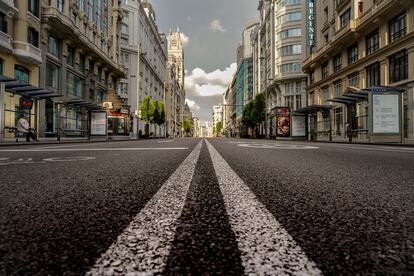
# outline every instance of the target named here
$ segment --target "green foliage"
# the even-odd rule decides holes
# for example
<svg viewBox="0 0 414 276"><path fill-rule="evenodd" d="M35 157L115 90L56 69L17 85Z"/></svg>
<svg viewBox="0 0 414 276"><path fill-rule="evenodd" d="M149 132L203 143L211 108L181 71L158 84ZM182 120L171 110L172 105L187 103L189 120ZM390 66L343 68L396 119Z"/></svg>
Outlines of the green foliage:
<svg viewBox="0 0 414 276"><path fill-rule="evenodd" d="M253 106L254 105L252 113L253 113L254 120L254 124L260 124L264 122L265 122L266 114L266 100L264 94L258 94L253 102L254 102Z"/></svg>
<svg viewBox="0 0 414 276"><path fill-rule="evenodd" d="M165 123L165 110L164 103L160 102L158 102L158 105L159 115L160 113L158 121L156 123L159 125L161 125Z"/></svg>
<svg viewBox="0 0 414 276"><path fill-rule="evenodd" d="M191 131L192 127L191 123L187 120L184 120L183 123L183 128L185 133L189 133Z"/></svg>
<svg viewBox="0 0 414 276"><path fill-rule="evenodd" d="M247 127L254 127L264 122L265 120L266 113L266 109L265 96L262 94L258 94L255 99L247 104L244 108L242 118L242 123Z"/></svg>
<svg viewBox="0 0 414 276"><path fill-rule="evenodd" d="M153 121L154 109L154 105L149 96L146 96L141 102L140 108L141 114L141 119L145 121L147 124Z"/></svg>
<svg viewBox="0 0 414 276"><path fill-rule="evenodd" d="M154 107L153 115L152 118L151 123L158 124L160 120L160 109L159 111L160 106L158 101L156 100L152 102L152 103Z"/></svg>
<svg viewBox="0 0 414 276"><path fill-rule="evenodd" d="M219 122L217 122L215 128L217 134L220 134L222 130L223 126L221 125L223 125L221 121Z"/></svg>

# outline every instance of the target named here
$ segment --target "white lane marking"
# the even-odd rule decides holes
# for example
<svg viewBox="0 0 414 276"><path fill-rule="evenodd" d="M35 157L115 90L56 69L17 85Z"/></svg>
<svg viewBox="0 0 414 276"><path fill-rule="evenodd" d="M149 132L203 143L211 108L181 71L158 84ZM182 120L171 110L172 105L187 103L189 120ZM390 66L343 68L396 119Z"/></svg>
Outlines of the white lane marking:
<svg viewBox="0 0 414 276"><path fill-rule="evenodd" d="M171 147L167 148L76 148L64 149L60 148L48 149L18 149L0 150L0 152L64 152L71 151L69 152L76 151L148 151L157 150L161 151L170 150L188 150L188 147Z"/></svg>
<svg viewBox="0 0 414 276"><path fill-rule="evenodd" d="M172 140L160 140L162 141L158 141L158 143L170 143L175 141Z"/></svg>
<svg viewBox="0 0 414 276"><path fill-rule="evenodd" d="M293 239L275 218L257 198L244 182L231 168L228 164L212 145L206 140L209 151L218 180L229 218L233 230L236 235L241 256L246 275L321 275L322 273L313 261L309 260L306 255Z"/></svg>
<svg viewBox="0 0 414 276"><path fill-rule="evenodd" d="M202 142L201 140L190 154L134 219L130 224L118 238L116 242L100 257L91 269L86 275L112 275L116 273L126 275L150 275L159 274L163 271L168 257L178 224L177 220L181 215L186 199L190 184L192 180L197 162L199 158Z"/></svg>
<svg viewBox="0 0 414 276"><path fill-rule="evenodd" d="M3 160L0 159L0 161L8 161L5 163L0 162L0 166L2 166L14 164L42 164L48 162L66 162L85 161L94 160L97 158L95 157L56 157L54 158L46 158L42 160L37 161L33 161L33 159L31 158L22 158L15 161L11 160L9 159L11 158L2 158Z"/></svg>
<svg viewBox="0 0 414 276"><path fill-rule="evenodd" d="M311 149L319 149L319 147L313 146L309 146L294 144L282 144L264 143L246 143L242 144L237 144L237 146L242 147L252 148L271 149L285 149L289 150L306 149L304 150Z"/></svg>

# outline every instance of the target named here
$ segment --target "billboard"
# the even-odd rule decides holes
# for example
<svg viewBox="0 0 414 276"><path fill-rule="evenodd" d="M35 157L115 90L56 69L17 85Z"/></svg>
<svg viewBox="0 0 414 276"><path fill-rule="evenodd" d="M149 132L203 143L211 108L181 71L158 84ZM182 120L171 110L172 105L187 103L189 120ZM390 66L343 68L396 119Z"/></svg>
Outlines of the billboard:
<svg viewBox="0 0 414 276"><path fill-rule="evenodd" d="M277 136L285 137L289 137L290 135L290 117L291 111L289 107L280 107L276 108L276 120Z"/></svg>
<svg viewBox="0 0 414 276"><path fill-rule="evenodd" d="M398 94L374 94L372 100L373 98L373 104L372 108L373 112L373 134L395 134L400 133L400 102Z"/></svg>
<svg viewBox="0 0 414 276"><path fill-rule="evenodd" d="M291 133L292 137L305 137L306 135L306 116L304 115L292 115L291 120Z"/></svg>
<svg viewBox="0 0 414 276"><path fill-rule="evenodd" d="M107 133L107 113L105 112L91 112L91 124L90 122L91 130L91 135L106 135Z"/></svg>

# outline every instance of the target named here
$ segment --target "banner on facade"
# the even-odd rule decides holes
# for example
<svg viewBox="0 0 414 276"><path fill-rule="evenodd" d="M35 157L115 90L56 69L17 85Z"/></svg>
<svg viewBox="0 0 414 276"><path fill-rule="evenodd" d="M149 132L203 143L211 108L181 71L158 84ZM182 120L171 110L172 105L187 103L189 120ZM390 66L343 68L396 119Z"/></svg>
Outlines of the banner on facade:
<svg viewBox="0 0 414 276"><path fill-rule="evenodd" d="M400 133L400 104L399 95L395 94L383 94L375 95L375 93L372 97L373 101L373 134L395 134Z"/></svg>
<svg viewBox="0 0 414 276"><path fill-rule="evenodd" d="M291 129L292 137L305 137L306 135L306 116L304 115L292 115L291 119Z"/></svg>
<svg viewBox="0 0 414 276"><path fill-rule="evenodd" d="M32 110L34 101L33 100L33 99L25 97L21 97L20 100L20 107L23 109L28 110Z"/></svg>
<svg viewBox="0 0 414 276"><path fill-rule="evenodd" d="M288 107L278 107L274 110L276 110L276 121L277 135L283 137L289 137L290 135L290 121L291 109Z"/></svg>
<svg viewBox="0 0 414 276"><path fill-rule="evenodd" d="M90 122L91 130L91 135L106 135L107 133L107 113L105 112L91 112L91 124Z"/></svg>

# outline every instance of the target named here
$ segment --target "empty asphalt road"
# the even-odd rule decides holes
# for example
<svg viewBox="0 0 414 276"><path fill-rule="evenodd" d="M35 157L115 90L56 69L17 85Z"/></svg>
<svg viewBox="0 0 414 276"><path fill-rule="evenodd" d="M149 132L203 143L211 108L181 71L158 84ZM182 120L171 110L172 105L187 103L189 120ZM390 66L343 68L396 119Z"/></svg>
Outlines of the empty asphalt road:
<svg viewBox="0 0 414 276"><path fill-rule="evenodd" d="M81 144L33 145L0 147L0 275L150 275L197 275L201 274L242 275L414 275L414 148L382 146L314 143L283 141L215 139L180 139Z"/></svg>

